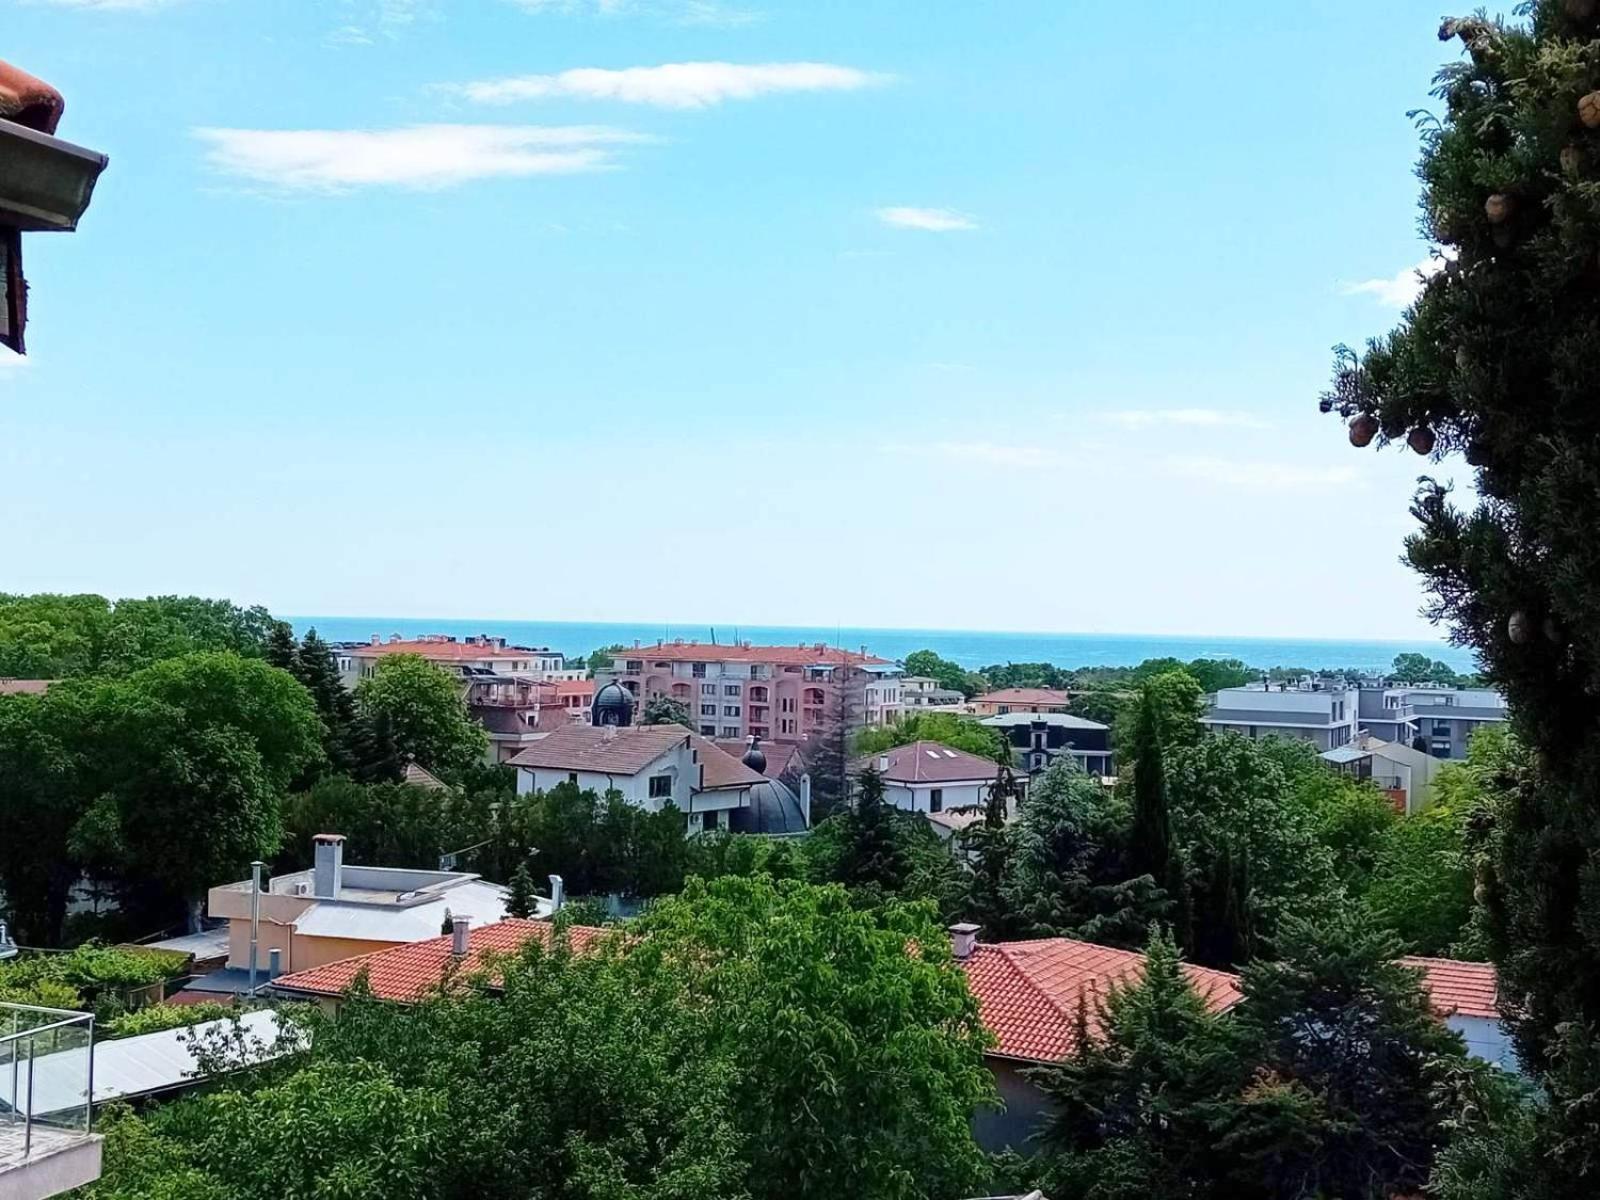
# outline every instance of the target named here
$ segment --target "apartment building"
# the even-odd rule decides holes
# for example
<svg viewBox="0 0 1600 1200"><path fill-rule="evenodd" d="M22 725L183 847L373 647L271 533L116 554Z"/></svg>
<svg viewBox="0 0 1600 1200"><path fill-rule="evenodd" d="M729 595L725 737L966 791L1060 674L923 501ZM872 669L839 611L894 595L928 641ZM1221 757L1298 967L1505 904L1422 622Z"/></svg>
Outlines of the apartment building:
<svg viewBox="0 0 1600 1200"><path fill-rule="evenodd" d="M525 682L542 682L582 676L584 671L566 669L563 654L550 649L511 645L505 638L486 635L461 638L451 635L433 634L407 640L393 634L386 642L375 633L368 643L337 643L334 649L341 680L352 689L360 679L370 677L383 657L395 654L413 654L444 667Z"/></svg>
<svg viewBox="0 0 1600 1200"><path fill-rule="evenodd" d="M899 719L902 710L899 667L885 659L820 643L785 646L760 646L745 642L723 645L678 641L631 648L617 654L601 681L616 681L640 703L662 695L686 705L700 737L742 741L753 735L765 742L799 742L845 713L852 724L881 724Z"/></svg>
<svg viewBox="0 0 1600 1200"><path fill-rule="evenodd" d="M1450 760L1465 759L1471 737L1480 727L1504 724L1508 717L1507 702L1502 694L1491 689L1461 689L1421 686L1399 688L1414 724L1416 736L1421 737L1432 757Z"/></svg>
<svg viewBox="0 0 1600 1200"><path fill-rule="evenodd" d="M997 690L977 696L970 702L971 710L979 716L988 717L1013 713L1067 713L1071 702L1071 694L1064 690L1028 687L1017 687Z"/></svg>
<svg viewBox="0 0 1600 1200"><path fill-rule="evenodd" d="M1031 774L1042 771L1059 758L1068 757L1082 770L1091 775L1104 778L1115 774L1111 743L1111 731L1107 725L1064 713L1041 713L1015 712L982 719L981 724L997 729L1011 744L1017 765Z"/></svg>
<svg viewBox="0 0 1600 1200"><path fill-rule="evenodd" d="M900 698L902 710L908 713L935 711L965 711L966 700L963 692L943 687L935 678L924 676L902 676L900 680Z"/></svg>
<svg viewBox="0 0 1600 1200"><path fill-rule="evenodd" d="M1212 698L1211 711L1201 720L1213 732L1233 732L1252 738L1275 736L1304 739L1312 742L1319 751L1333 750L1354 741L1360 726L1360 690L1341 681L1308 679L1295 684L1255 684L1219 690Z"/></svg>

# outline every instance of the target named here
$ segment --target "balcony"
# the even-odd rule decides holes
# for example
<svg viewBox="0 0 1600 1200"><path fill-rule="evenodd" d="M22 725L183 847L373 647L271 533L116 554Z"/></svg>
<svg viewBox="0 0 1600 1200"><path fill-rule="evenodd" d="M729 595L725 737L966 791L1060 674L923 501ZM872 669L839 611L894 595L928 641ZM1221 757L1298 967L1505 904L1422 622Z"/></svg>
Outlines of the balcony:
<svg viewBox="0 0 1600 1200"><path fill-rule="evenodd" d="M101 1139L91 1132L93 1069L93 1015L17 1004L0 1004L0 1200L43 1200L99 1179L101 1171Z"/></svg>

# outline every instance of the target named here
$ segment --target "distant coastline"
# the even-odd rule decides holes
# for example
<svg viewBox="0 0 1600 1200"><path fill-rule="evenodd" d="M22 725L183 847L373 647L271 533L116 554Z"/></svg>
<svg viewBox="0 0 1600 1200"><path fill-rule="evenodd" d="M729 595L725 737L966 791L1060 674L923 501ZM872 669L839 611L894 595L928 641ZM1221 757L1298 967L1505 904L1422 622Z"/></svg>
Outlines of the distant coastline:
<svg viewBox="0 0 1600 1200"><path fill-rule="evenodd" d="M823 642L868 650L885 658L900 659L917 649L930 649L970 670L1006 662L1049 662L1061 667L1131 666L1149 658L1238 658L1251 668L1300 667L1368 671L1386 670L1396 655L1407 652L1423 653L1465 673L1476 669L1471 652L1438 640L1268 638L1231 635L1197 636L874 629L851 627L718 626L714 629L716 641L727 644L737 639L767 644ZM711 640L713 627L651 623L602 623L375 617L289 616L298 635L313 627L327 640L367 640L373 635L410 637L425 633L501 636L516 644L551 647L573 656L610 644L653 644L659 639Z"/></svg>

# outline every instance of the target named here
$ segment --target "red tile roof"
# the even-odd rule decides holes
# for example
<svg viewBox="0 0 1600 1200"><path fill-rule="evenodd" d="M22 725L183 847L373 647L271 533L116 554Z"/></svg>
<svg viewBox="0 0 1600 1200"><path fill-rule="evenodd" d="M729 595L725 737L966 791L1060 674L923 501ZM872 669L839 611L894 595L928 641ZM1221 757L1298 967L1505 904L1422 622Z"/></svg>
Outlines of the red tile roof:
<svg viewBox="0 0 1600 1200"><path fill-rule="evenodd" d="M995 761L929 741L920 741L856 759L851 769L858 774L870 767L877 768L885 781L901 783L932 783L966 781L992 781L997 777L998 767ZM884 757L889 761L886 768L879 764Z"/></svg>
<svg viewBox="0 0 1600 1200"><path fill-rule="evenodd" d="M972 703L1034 704L1060 706L1068 705L1071 699L1070 693L1060 690L1024 687L1003 689L977 696L973 699Z"/></svg>
<svg viewBox="0 0 1600 1200"><path fill-rule="evenodd" d="M727 645L686 642L675 642L625 649L614 654L616 658L653 661L752 662L802 666L822 663L881 664L889 661L875 656L816 644L785 646Z"/></svg>
<svg viewBox="0 0 1600 1200"><path fill-rule="evenodd" d="M766 766L763 774L770 779L775 779L781 776L790 764L799 750L799 744L762 741L760 749L766 760ZM748 742L743 740L717 739L714 744L725 753L741 761L748 748Z"/></svg>
<svg viewBox="0 0 1600 1200"><path fill-rule="evenodd" d="M753 786L764 782L765 776L744 765L740 758L729 754L721 749L712 741L698 735L691 735L690 741L697 753L702 769L701 789L708 790Z"/></svg>
<svg viewBox="0 0 1600 1200"><path fill-rule="evenodd" d="M690 739L689 731L678 725L607 727L573 724L556 729L533 743L509 760L513 766L633 776Z"/></svg>
<svg viewBox="0 0 1600 1200"><path fill-rule="evenodd" d="M5 62L0 61L0 117L49 134L54 134L64 109L64 99L56 89L33 76Z"/></svg>
<svg viewBox="0 0 1600 1200"><path fill-rule="evenodd" d="M0 695L12 695L25 694L32 695L43 694L56 680L32 680L5 678L0 678Z"/></svg>
<svg viewBox="0 0 1600 1200"><path fill-rule="evenodd" d="M557 681L555 685L557 695L563 697L574 695L592 697L596 689L596 682L592 679L583 679L581 680L565 680Z"/></svg>
<svg viewBox="0 0 1600 1200"><path fill-rule="evenodd" d="M283 976L273 981L272 987L312 995L341 996L350 988L359 972L366 970L371 991L379 998L399 1002L413 1002L439 986L453 960L451 934L391 948ZM549 946L553 927L549 922L511 918L469 931L469 952L457 971L470 974L484 967L486 954L514 954L531 939ZM572 949L582 952L603 929L573 925L568 931Z"/></svg>
<svg viewBox="0 0 1600 1200"><path fill-rule="evenodd" d="M352 657L374 657L395 654L416 654L431 661L454 662L471 662L484 660L524 659L554 652L530 648L478 644L468 640L451 641L432 637L419 639L360 644L342 652Z"/></svg>
<svg viewBox="0 0 1600 1200"><path fill-rule="evenodd" d="M997 1039L992 1055L1030 1061L1057 1062L1072 1050L1080 996L1084 1001L1090 1033L1099 1033L1099 1007L1113 988L1136 982L1142 972L1144 955L1064 938L977 945L963 963L970 989L978 1001L982 1022ZM1241 999L1237 975L1188 965L1183 968L1211 1012L1223 1012Z"/></svg>
<svg viewBox="0 0 1600 1200"><path fill-rule="evenodd" d="M1441 1017L1457 1015L1498 1020L1500 1015L1497 1004L1497 974L1493 964L1444 959L1409 956L1401 960L1403 964L1422 970L1423 983L1431 998L1435 1012Z"/></svg>

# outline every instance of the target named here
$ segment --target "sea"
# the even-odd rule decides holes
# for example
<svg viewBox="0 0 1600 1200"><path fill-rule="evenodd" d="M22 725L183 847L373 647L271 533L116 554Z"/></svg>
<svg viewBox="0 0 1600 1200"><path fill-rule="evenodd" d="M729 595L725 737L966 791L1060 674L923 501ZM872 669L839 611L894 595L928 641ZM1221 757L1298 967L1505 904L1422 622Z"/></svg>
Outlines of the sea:
<svg viewBox="0 0 1600 1200"><path fill-rule="evenodd" d="M1472 652L1439 640L1419 639L1410 641L1273 638L1230 635L1152 635L825 627L669 625L660 623L610 623L335 616L288 617L300 635L310 628L329 641L366 641L376 634L386 640L394 633L408 639L425 634L502 636L511 644L556 649L574 658L610 644L646 644L675 639L730 644L740 640L773 645L825 642L899 661L915 650L928 649L969 669L1015 662L1049 662L1059 667L1132 666L1150 658L1237 658L1252 668L1295 667L1374 673L1387 670L1398 653L1419 652L1465 673L1476 670Z"/></svg>

